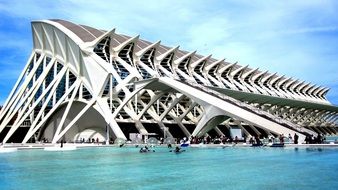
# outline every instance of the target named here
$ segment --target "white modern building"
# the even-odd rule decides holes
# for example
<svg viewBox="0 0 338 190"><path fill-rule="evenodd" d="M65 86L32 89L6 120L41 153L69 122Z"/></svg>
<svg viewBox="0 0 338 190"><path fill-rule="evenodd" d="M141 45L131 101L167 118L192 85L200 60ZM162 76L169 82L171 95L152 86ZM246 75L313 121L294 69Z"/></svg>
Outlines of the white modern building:
<svg viewBox="0 0 338 190"><path fill-rule="evenodd" d="M133 37L115 33L116 30L106 31L61 20L32 21L33 50L18 80L9 95L0 112L0 142L6 143L15 142L24 143L45 140L56 143L62 140L69 141L91 138L98 138L102 141L115 138L127 139L130 133L138 133L142 135L155 134L178 138L194 136L229 136L229 128L240 129L246 137L257 136L298 134L301 143L306 135L329 134L337 134L338 118L338 107L331 104L325 97L329 89L300 80L269 72L251 68L223 60L217 60L208 55L199 55L196 51L188 52L176 47L167 47L159 42L149 42L141 39L137 36Z"/></svg>

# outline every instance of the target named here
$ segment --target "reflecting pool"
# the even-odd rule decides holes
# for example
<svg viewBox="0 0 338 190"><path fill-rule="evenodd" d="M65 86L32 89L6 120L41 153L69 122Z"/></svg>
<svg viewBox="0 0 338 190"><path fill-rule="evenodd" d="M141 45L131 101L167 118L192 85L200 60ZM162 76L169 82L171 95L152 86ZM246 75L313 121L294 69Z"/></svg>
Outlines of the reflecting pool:
<svg viewBox="0 0 338 190"><path fill-rule="evenodd" d="M0 154L0 189L112 189L251 189L338 189L338 148L253 148L249 147L233 148L187 148L185 152L178 154L171 152L166 148L155 148L155 152L145 153L139 153L139 148L131 147L118 148L114 147L82 148L72 151L57 152L40 150L21 150L16 152Z"/></svg>

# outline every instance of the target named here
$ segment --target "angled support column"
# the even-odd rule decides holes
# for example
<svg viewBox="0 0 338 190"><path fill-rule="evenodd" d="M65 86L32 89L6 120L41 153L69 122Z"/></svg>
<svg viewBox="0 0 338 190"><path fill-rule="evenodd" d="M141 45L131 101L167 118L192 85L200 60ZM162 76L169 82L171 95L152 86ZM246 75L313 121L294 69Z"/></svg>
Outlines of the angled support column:
<svg viewBox="0 0 338 190"><path fill-rule="evenodd" d="M143 125L139 120L134 120L135 124L135 126L140 133L141 134L147 134L148 132Z"/></svg>
<svg viewBox="0 0 338 190"><path fill-rule="evenodd" d="M247 137L252 136L243 126L241 123L242 122L237 120L235 123L237 124L239 128L241 128Z"/></svg>
<svg viewBox="0 0 338 190"><path fill-rule="evenodd" d="M160 127L163 131L164 132L165 128L167 128L164 124L163 122L159 121L157 122ZM165 133L166 133L166 136L173 137L169 130L168 129Z"/></svg>
<svg viewBox="0 0 338 190"><path fill-rule="evenodd" d="M101 98L100 98L97 100L97 104L100 108L103 114L103 116L108 126L110 127L114 134L116 138L119 138L127 140L127 139L122 131L115 120L108 105L106 100Z"/></svg>
<svg viewBox="0 0 338 190"><path fill-rule="evenodd" d="M214 128L217 134L221 136L224 136L224 134L218 127L217 125L215 128Z"/></svg>
<svg viewBox="0 0 338 190"><path fill-rule="evenodd" d="M326 134L328 134L332 135L332 131L328 129L330 127L321 127L322 130L326 132Z"/></svg>
<svg viewBox="0 0 338 190"><path fill-rule="evenodd" d="M180 97L174 99L174 101L168 106L170 107L167 107L165 111L161 114L160 119L163 120L166 115L181 101L184 97L182 94ZM164 106L166 106L165 104Z"/></svg>
<svg viewBox="0 0 338 190"><path fill-rule="evenodd" d="M53 143L55 144L58 140L60 140L71 127L73 127L73 126L86 112L96 101L95 99L92 99L78 114L58 135L58 132L57 134L56 132L52 142Z"/></svg>
<svg viewBox="0 0 338 190"><path fill-rule="evenodd" d="M59 107L64 101L72 91L75 87L75 83L70 87L69 91L64 94L53 107L48 113L48 114L43 117L41 121L38 121L37 117L32 125L34 127L31 131L29 135L28 132L22 143L26 143L30 137L31 136L39 129L40 129L41 126L45 124L45 123L50 117Z"/></svg>
<svg viewBox="0 0 338 190"><path fill-rule="evenodd" d="M54 135L52 142L54 143L58 140L56 140L59 136L59 134L62 129L67 116L73 103L74 99L81 84L81 83L82 82L78 81L75 88L72 93L71 98L69 100L66 108L63 115L62 116L61 120Z"/></svg>
<svg viewBox="0 0 338 190"><path fill-rule="evenodd" d="M189 106L179 117L180 120L182 121L185 116L197 105L197 103L193 101L193 103L189 105ZM185 108L184 107L180 105L181 109L184 110Z"/></svg>
<svg viewBox="0 0 338 190"><path fill-rule="evenodd" d="M223 111L213 106L209 105L204 108L205 110L198 124L192 134L192 136L194 136L201 137L211 129L213 128L224 121L227 117Z"/></svg>
<svg viewBox="0 0 338 190"><path fill-rule="evenodd" d="M190 137L191 135L191 134L186 128L182 122L177 119L176 120L176 121L178 125L183 132L186 136L186 137Z"/></svg>
<svg viewBox="0 0 338 190"><path fill-rule="evenodd" d="M257 136L258 134L258 138L261 134L252 124L249 124L249 126L256 134Z"/></svg>
<svg viewBox="0 0 338 190"><path fill-rule="evenodd" d="M163 92L162 92L158 94L153 96L150 101L143 109L138 115L138 119L137 117L138 121L145 113L146 112L148 112L150 107L165 93Z"/></svg>
<svg viewBox="0 0 338 190"><path fill-rule="evenodd" d="M31 60L28 61L26 65L24 70L21 74L19 79L18 80L16 85L13 89L11 93L11 95L2 108L0 118L4 117L7 112L12 112L16 104L17 106L18 101L23 99L24 93L25 95L25 90L27 87L29 83L33 78L37 68L38 68L38 65L40 65L42 60L43 60L43 56L40 56L39 60L35 62L35 65L28 75L29 76L26 76L24 81L21 85L20 89L18 89L18 86L21 80L22 80ZM30 93L33 89L32 89L26 93ZM33 57L29 58L32 59L32 58ZM17 91L17 92L14 91L18 90Z"/></svg>
<svg viewBox="0 0 338 190"><path fill-rule="evenodd" d="M132 118L135 123L135 127L137 128L141 135L142 134L146 134L148 133L144 126L143 125L138 118L137 114L134 112L135 111L131 109L126 106L123 107L123 108L126 113Z"/></svg>
<svg viewBox="0 0 338 190"><path fill-rule="evenodd" d="M19 121L18 119L15 124L12 126L10 130L7 134L3 141L3 142L7 142L7 141L20 126L24 121L33 111L36 107L38 103L40 103L43 98L44 98L48 91L49 93L49 94L40 110L37 116L36 117L35 121L34 121L26 135L32 130L36 123L39 119L53 94L56 89L57 86L61 80L61 78L55 78L51 83L49 87L47 87L36 101L29 109L28 111L23 114L25 115L21 117ZM24 140L25 143L28 139L26 139L27 137ZM50 92L50 90L53 86L53 88ZM62 74L60 71L61 75L63 75L63 71ZM53 84L56 83L56 85Z"/></svg>
<svg viewBox="0 0 338 190"><path fill-rule="evenodd" d="M331 132L331 134L335 135L337 132L334 128L335 127L330 127L332 126L326 128Z"/></svg>

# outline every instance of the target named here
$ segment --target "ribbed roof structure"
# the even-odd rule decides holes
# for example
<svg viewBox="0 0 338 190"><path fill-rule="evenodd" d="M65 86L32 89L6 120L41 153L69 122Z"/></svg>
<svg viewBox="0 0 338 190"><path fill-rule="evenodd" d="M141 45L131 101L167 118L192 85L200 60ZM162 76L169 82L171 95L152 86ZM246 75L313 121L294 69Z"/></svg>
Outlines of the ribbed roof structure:
<svg viewBox="0 0 338 190"><path fill-rule="evenodd" d="M19 142L24 143L43 140L56 143L62 140L73 142L94 137L107 142L111 139L135 140L131 134L137 133L146 137L153 134L170 138L197 137L211 136L215 137L228 136L232 129L240 129L244 137L289 134L299 136L299 142L303 142L306 135L329 134L337 134L338 108L330 103L325 97L329 89L272 72L255 69L235 63L215 59L210 55L199 55L196 51L190 52L183 50L178 46L170 47L161 44L161 42L150 42L143 40L138 36L132 37L116 33L115 30L105 31L59 19L32 21L33 50L23 71L9 96L0 113L0 143Z"/></svg>

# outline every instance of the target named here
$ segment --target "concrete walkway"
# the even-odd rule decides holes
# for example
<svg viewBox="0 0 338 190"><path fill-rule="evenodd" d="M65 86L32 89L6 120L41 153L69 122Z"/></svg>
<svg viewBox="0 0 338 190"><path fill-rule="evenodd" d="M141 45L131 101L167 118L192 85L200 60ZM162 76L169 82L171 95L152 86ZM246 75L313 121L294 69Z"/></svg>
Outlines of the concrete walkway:
<svg viewBox="0 0 338 190"><path fill-rule="evenodd" d="M24 144L16 143L10 143L0 146L0 149L11 149L16 148L17 150L34 149L43 149L47 147L60 147L61 145L62 144L42 143L28 143ZM214 148L221 147L219 148L234 147L250 147L253 145L249 144L243 143L240 143L236 144L192 144L188 147L197 148ZM113 144L105 145L107 144L87 143L65 143L64 142L63 147L67 148L72 147L77 148L96 147L100 148L101 147L119 147L119 145L117 144ZM338 149L338 144L285 144L285 147L297 147L301 148L314 147L312 148L320 147L324 148L325 147L337 147ZM138 146L135 144L124 144L124 147L133 147ZM167 145L163 144L161 145L154 145L157 147L167 147ZM148 144L137 144L141 147L146 145ZM177 146L176 144L172 144L173 147ZM269 145L267 145L263 147L269 147Z"/></svg>

